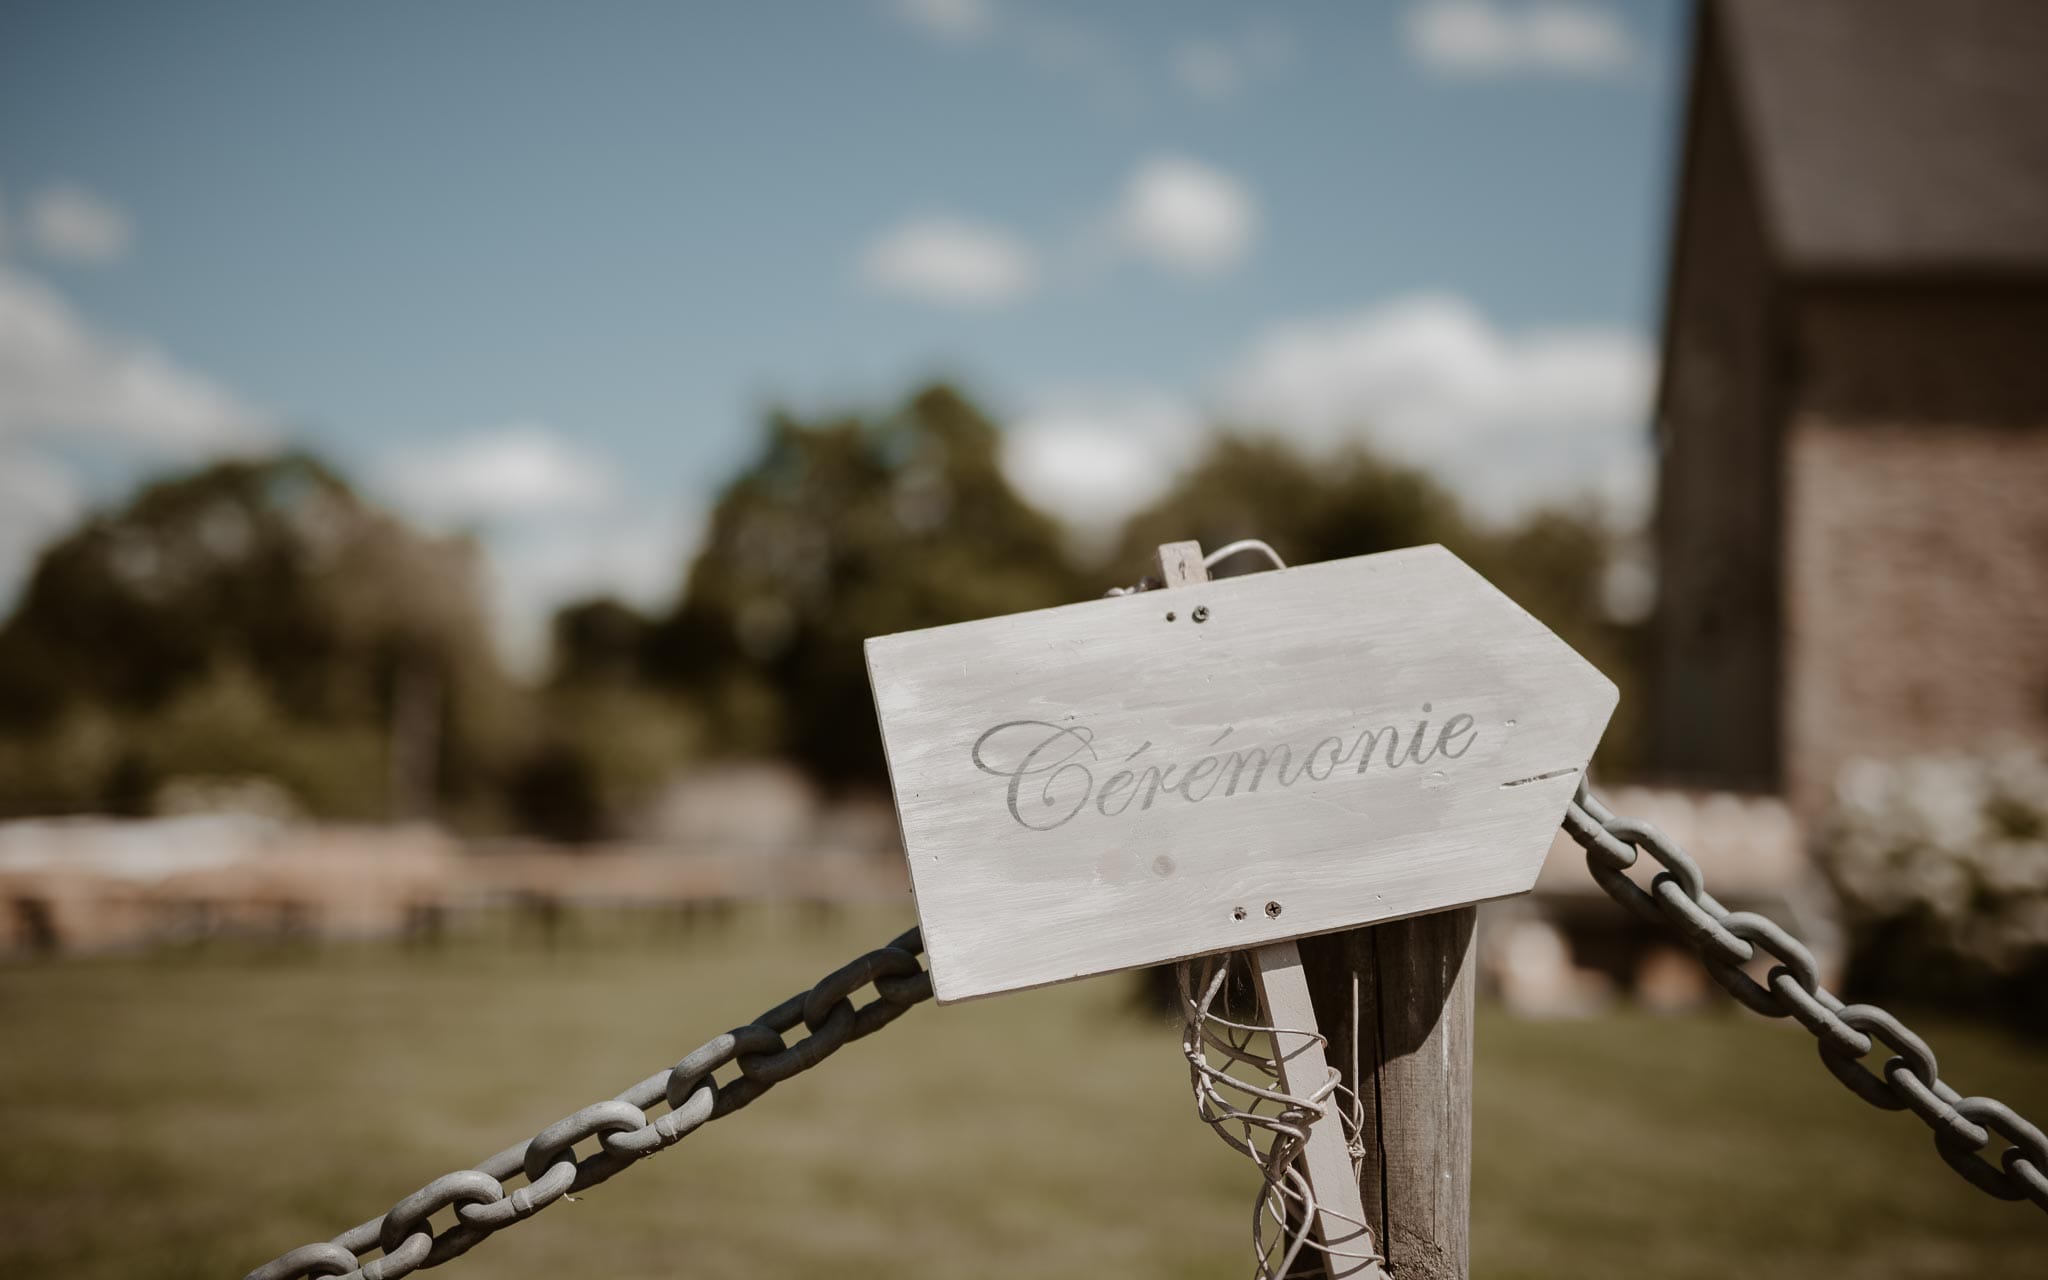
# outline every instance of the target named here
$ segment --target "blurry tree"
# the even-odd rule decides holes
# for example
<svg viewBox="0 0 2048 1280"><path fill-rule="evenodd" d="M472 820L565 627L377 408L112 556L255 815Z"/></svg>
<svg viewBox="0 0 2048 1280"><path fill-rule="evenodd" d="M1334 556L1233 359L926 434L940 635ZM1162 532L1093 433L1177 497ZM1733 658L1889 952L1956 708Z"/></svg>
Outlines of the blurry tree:
<svg viewBox="0 0 2048 1280"><path fill-rule="evenodd" d="M1306 563L1431 542L1453 545L1473 540L1456 498L1421 471L1389 463L1357 446L1315 457L1270 435L1217 434L1158 501L1129 519L1120 537L1113 576L1135 577L1159 543L1193 539L1212 549L1239 538L1263 538L1292 562Z"/></svg>
<svg viewBox="0 0 2048 1280"><path fill-rule="evenodd" d="M582 841L620 833L653 802L662 786L703 749L703 717L691 702L674 691L642 681L653 624L647 616L618 599L598 598L564 606L552 621L552 664L541 702L545 727L540 743L519 763L513 783L514 813L526 829L558 839Z"/></svg>
<svg viewBox="0 0 2048 1280"><path fill-rule="evenodd" d="M1616 683L1621 695L1596 756L1596 765L1611 775L1628 776L1636 766L1643 721L1648 634L1640 618L1617 617L1610 607L1608 590L1619 546L1600 509L1591 505L1582 510L1540 509L1507 528L1478 534L1469 544L1447 544Z"/></svg>
<svg viewBox="0 0 2048 1280"><path fill-rule="evenodd" d="M677 610L657 624L648 646L651 671L670 686L691 692L709 715L713 745L723 752L786 752L824 781L879 783L884 775L861 645L870 636L1073 601L1085 594L1054 523L1015 495L999 468L997 429L949 386L922 389L896 414L878 421L849 417L807 424L783 415L772 420L764 452L722 492Z"/></svg>
<svg viewBox="0 0 2048 1280"><path fill-rule="evenodd" d="M277 777L313 812L360 817L383 815L410 786L465 804L482 804L522 716L517 693L501 676L487 642L476 586L476 551L467 541L428 539L361 499L334 472L307 456L227 462L146 486L121 510L94 516L41 555L15 612L0 631L0 734L30 759L47 746L66 764L63 776L36 770L0 779L0 809L146 806L156 784L176 773L241 772Z"/></svg>
<svg viewBox="0 0 2048 1280"><path fill-rule="evenodd" d="M510 775L508 791L512 819L519 830L545 839L576 844L594 840L608 833L610 825L600 792L600 782L592 757L564 737L550 733L516 762Z"/></svg>
<svg viewBox="0 0 2048 1280"><path fill-rule="evenodd" d="M602 597L569 604L556 611L551 623L551 683L557 686L585 687L633 682L642 670L652 622L637 609L612 597Z"/></svg>

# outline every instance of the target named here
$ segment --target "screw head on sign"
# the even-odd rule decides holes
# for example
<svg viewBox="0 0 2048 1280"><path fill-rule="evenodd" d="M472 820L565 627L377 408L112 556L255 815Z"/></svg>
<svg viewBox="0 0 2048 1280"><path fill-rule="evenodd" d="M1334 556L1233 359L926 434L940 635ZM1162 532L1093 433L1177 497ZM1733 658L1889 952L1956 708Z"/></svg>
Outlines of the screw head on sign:
<svg viewBox="0 0 2048 1280"><path fill-rule="evenodd" d="M1276 901L1269 901L1265 907L1265 913L1270 918L1278 918L1282 913L1282 906Z"/></svg>
<svg viewBox="0 0 2048 1280"><path fill-rule="evenodd" d="M1196 606L1191 615L1193 621L1199 623L1206 621L1209 616L1209 610L1206 605Z"/></svg>

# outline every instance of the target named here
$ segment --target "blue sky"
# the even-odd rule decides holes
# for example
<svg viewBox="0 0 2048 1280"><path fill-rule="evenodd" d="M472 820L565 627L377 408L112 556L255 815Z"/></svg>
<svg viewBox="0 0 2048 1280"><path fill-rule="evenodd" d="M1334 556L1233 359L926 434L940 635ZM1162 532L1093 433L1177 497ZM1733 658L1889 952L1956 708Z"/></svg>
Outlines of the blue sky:
<svg viewBox="0 0 2048 1280"><path fill-rule="evenodd" d="M1010 424L1007 464L1026 491L1090 529L1150 496L1210 419L1225 415L1323 447L1358 434L1429 464L1498 515L1592 489L1627 519L1638 509L1687 10L1676 0L1404 0L1400 3L1030 5L1002 0L851 0L797 5L124 5L13 3L0 13L0 597L41 541L151 468L291 441L310 444L425 524L477 529L490 549L507 643L528 653L547 606L577 592L614 587L652 604L673 592L708 499L750 452L765 406L886 405L931 373L953 375Z"/></svg>

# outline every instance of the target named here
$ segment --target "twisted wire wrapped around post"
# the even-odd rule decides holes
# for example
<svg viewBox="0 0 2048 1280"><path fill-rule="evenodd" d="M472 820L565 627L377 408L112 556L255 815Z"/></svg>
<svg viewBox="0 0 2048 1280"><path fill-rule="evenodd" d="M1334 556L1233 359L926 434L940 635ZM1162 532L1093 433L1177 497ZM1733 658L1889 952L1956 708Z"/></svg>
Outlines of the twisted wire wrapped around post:
<svg viewBox="0 0 2048 1280"><path fill-rule="evenodd" d="M1642 919L1677 932L1692 947L1712 978L1747 1008L1771 1018L1792 1018L1815 1037L1823 1066L1846 1087L1879 1110L1910 1110L1932 1131L1938 1153L1961 1176L1984 1192L2004 1200L2028 1200L2048 1212L2048 1135L1997 1098L1966 1097L1940 1078L1937 1057L1924 1041L1888 1010L1869 1004L1848 1005L1819 983L1819 965L1806 947L1772 920L1750 912L1731 912L1708 892L1700 865L1653 825L1617 816L1589 792L1583 778L1562 827L1586 852L1589 873L1608 895ZM1627 874L1644 853L1661 867L1647 891ZM1777 962L1761 984L1744 969L1761 955ZM1860 1061L1881 1044L1893 1053L1876 1074ZM1995 1137L2008 1142L1995 1166L1984 1155Z"/></svg>
<svg viewBox="0 0 2048 1280"><path fill-rule="evenodd" d="M1317 1203L1304 1167L1303 1152L1311 1127L1334 1108L1342 1122L1355 1176L1363 1151L1358 1137L1363 1120L1361 1104L1333 1066L1324 1084L1309 1096L1291 1094L1280 1086L1280 1070L1272 1055L1254 1050L1261 1037L1271 1047L1277 1032L1328 1041L1319 1032L1233 1020L1217 1010L1219 1000L1226 1003L1233 966L1242 962L1241 952L1186 960L1176 967L1182 1015L1182 1043L1199 1117L1230 1147L1259 1167L1263 1181L1253 1209L1252 1242L1258 1280L1285 1276L1304 1249L1346 1258L1361 1256L1326 1248L1314 1233L1318 1216L1345 1218ZM1280 1234L1268 1240L1268 1221Z"/></svg>
<svg viewBox="0 0 2048 1280"><path fill-rule="evenodd" d="M706 1123L740 1110L779 1083L819 1064L845 1045L874 1033L932 995L930 976L917 959L923 948L920 931L912 930L849 963L742 1026L715 1037L678 1061L607 1100L584 1107L469 1169L448 1173L425 1184L384 1213L325 1242L300 1246L249 1272L245 1280L299 1280L335 1275L350 1280L394 1280L461 1255L498 1230L531 1216L573 1192L599 1184L642 1158L675 1144ZM453 1209L455 1224L436 1233L430 1221L434 1214ZM878 997L856 1008L851 997L871 984ZM731 1064L738 1073L721 1085L713 1074ZM598 1149L578 1159L574 1148L595 1139ZM793 1044L783 1038L801 1025L806 1033ZM661 1103L669 1110L651 1118L648 1112ZM515 1176L524 1176L524 1185L506 1187ZM374 1251L381 1255L366 1262L360 1255Z"/></svg>

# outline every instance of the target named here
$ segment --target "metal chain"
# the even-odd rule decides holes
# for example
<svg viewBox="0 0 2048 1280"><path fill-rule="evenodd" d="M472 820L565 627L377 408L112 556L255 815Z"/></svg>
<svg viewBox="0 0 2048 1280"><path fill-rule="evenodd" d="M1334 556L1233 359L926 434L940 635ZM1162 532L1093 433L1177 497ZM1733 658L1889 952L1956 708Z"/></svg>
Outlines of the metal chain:
<svg viewBox="0 0 2048 1280"><path fill-rule="evenodd" d="M1863 1100L1883 1110L1910 1110L1932 1130L1939 1155L1972 1185L2002 1200L2028 1200L2048 1212L2048 1135L2004 1103L1986 1096L1964 1096L1941 1079L1935 1054L1924 1041L1887 1010L1870 1004L1847 1005L1821 985L1813 953L1776 923L1752 912L1730 912L1707 891L1700 866L1658 829L1646 823L1617 816L1590 793L1583 780L1563 822L1564 830L1586 851L1589 873L1608 895L1646 921L1676 930L1694 949L1715 981L1745 1006L1769 1017L1791 1017L1816 1037L1821 1060L1832 1075ZM1627 875L1641 851L1663 867L1646 891ZM1743 969L1760 954L1777 961L1761 984ZM1860 1061L1880 1044L1893 1054L1876 1074ZM1995 1137L2008 1143L1995 1166L1984 1155Z"/></svg>
<svg viewBox="0 0 2048 1280"><path fill-rule="evenodd" d="M708 1122L738 1111L778 1084L819 1064L845 1045L873 1033L933 994L929 974L920 964L921 933L914 929L853 961L742 1026L714 1038L676 1062L608 1100L589 1105L473 1167L437 1177L374 1218L324 1242L299 1247L251 1271L245 1280L302 1280L307 1277L340 1276L350 1280L394 1280L458 1256L507 1225L530 1217L570 1193L599 1184L640 1159L667 1148ZM434 1214L453 1207L456 1223L436 1233L429 1220ZM856 1009L851 997L871 983L878 997ZM730 1064L738 1073L721 1086L712 1075ZM579 1159L574 1148L594 1138L597 1149ZM783 1039L801 1023L807 1033L791 1045ZM648 1110L664 1102L669 1110L652 1118ZM504 1185L517 1174L526 1182L514 1189ZM366 1262L359 1256L374 1249L382 1255Z"/></svg>

